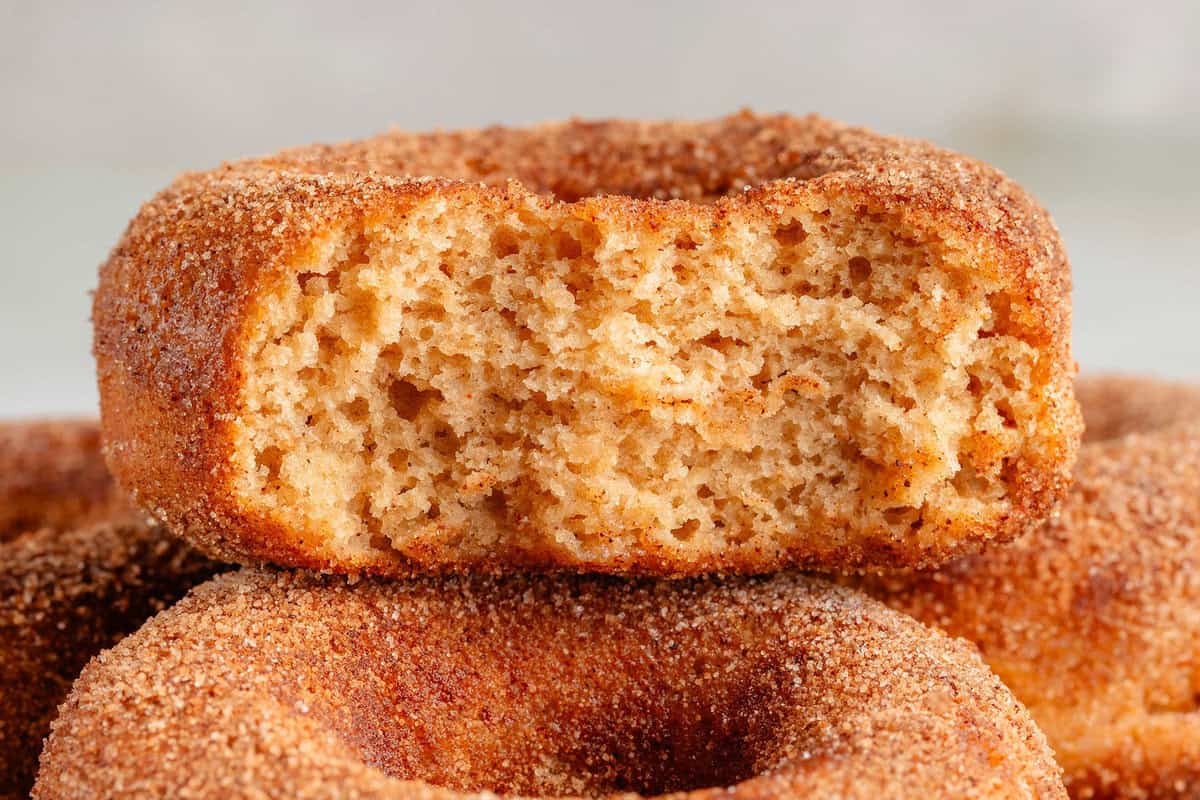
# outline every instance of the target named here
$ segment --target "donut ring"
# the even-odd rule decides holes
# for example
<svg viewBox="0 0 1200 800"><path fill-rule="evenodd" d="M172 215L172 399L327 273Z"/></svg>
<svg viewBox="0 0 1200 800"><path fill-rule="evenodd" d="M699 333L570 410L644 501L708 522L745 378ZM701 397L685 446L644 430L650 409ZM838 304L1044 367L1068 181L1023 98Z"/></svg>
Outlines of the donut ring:
<svg viewBox="0 0 1200 800"><path fill-rule="evenodd" d="M1184 422L1200 422L1200 386L1151 378L1123 375L1098 375L1077 381L1076 392L1085 421L1084 440L1088 442L1113 440L1137 433L1146 433Z"/></svg>
<svg viewBox="0 0 1200 800"><path fill-rule="evenodd" d="M117 487L104 463L99 426L95 420L63 419L19 422L0 422L0 543L37 529L66 530L108 520L133 511L124 492Z"/></svg>
<svg viewBox="0 0 1200 800"><path fill-rule="evenodd" d="M0 797L25 797L34 782L39 752L55 712L86 661L214 573L218 566L160 528L140 522L110 478L100 457L98 423L74 420L0 424L0 516L4 541L0 541ZM18 525L42 526L17 534Z"/></svg>
<svg viewBox="0 0 1200 800"><path fill-rule="evenodd" d="M34 796L40 799L117 797L376 797L445 799L494 795L699 798L1062 797L1061 780L1043 736L970 645L944 636L854 591L804 577L659 582L573 576L450 577L404 581L245 570L215 578L88 665L62 709L44 751Z"/></svg>
<svg viewBox="0 0 1200 800"><path fill-rule="evenodd" d="M746 115L699 123L583 122L419 135L391 133L359 143L304 148L182 177L142 209L103 268L93 313L103 417L113 468L145 508L220 557L345 572L534 569L660 574L932 564L982 539L1009 539L1040 521L1065 490L1079 435L1069 348L1069 268L1053 223L1022 190L990 167L920 142L887 137L813 117Z"/></svg>
<svg viewBox="0 0 1200 800"><path fill-rule="evenodd" d="M1200 390L1179 384L1129 378L1099 378L1078 381L1090 438L1081 451L1075 482L1058 518L1024 539L963 559L933 572L874 581L869 589L892 606L977 643L989 664L1029 709L1050 740L1065 770L1069 793L1078 798L1200 797L1200 420L1195 416Z"/></svg>

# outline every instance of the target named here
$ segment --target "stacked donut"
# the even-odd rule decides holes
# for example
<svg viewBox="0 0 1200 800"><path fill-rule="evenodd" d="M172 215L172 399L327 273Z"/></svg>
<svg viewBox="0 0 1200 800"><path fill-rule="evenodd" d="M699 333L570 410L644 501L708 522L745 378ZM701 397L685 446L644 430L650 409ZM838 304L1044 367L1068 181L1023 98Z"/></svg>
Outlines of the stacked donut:
<svg viewBox="0 0 1200 800"><path fill-rule="evenodd" d="M0 643L0 798L25 797L34 781L38 756L56 710L85 664L95 654L137 629L149 616L171 605L191 588L213 576L219 566L137 513L109 475L101 454L99 425L95 420L67 419L0 424Z"/></svg>
<svg viewBox="0 0 1200 800"><path fill-rule="evenodd" d="M744 114L704 123L583 122L416 135L394 132L362 142L304 148L183 176L141 209L102 269L93 315L107 461L133 505L161 521L136 528L165 542L172 535L240 568L205 583L83 668L42 750L34 797L746 797L1048 797L1075 796L1140 796L1197 790L1196 697L1200 687L1193 499L1200 472L1192 431L1176 414L1195 394L1165 386L1156 405L1142 386L1107 382L1083 392L1085 416L1110 439L1082 446L1069 339L1069 270L1054 224L1020 188L990 167L920 142L891 138L824 120ZM176 567L169 585L183 593L194 575Z"/></svg>

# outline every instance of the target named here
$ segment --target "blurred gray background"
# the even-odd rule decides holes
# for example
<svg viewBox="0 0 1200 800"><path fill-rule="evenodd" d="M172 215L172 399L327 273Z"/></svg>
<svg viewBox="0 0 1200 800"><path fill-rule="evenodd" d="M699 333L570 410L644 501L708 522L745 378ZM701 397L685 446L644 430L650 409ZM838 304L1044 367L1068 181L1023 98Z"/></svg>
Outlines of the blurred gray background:
<svg viewBox="0 0 1200 800"><path fill-rule="evenodd" d="M568 116L707 117L739 109L811 111L890 132L924 137L993 162L1030 188L1055 215L1075 266L1075 355L1085 369L1116 369L1200 378L1200 275L1194 262L1200 246L1200 2L905 3L623 2L398 3L394 2L149 4L0 1L0 231L7 258L0 277L0 415L88 412L95 408L88 309L96 269L139 204L181 171L310 141L355 138L393 125L417 129L525 122Z"/></svg>

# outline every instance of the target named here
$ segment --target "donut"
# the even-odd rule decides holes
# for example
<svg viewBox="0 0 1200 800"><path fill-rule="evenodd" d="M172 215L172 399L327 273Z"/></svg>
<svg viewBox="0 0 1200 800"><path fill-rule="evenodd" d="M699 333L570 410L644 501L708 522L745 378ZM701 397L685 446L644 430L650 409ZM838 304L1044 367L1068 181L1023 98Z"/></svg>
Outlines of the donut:
<svg viewBox="0 0 1200 800"><path fill-rule="evenodd" d="M38 755L56 709L87 660L138 627L146 619L213 574L218 565L155 525L144 522L128 505L106 471L99 447L98 422L85 420L0 423L0 582L0 798L26 798L36 773ZM18 533L21 525L37 526Z"/></svg>
<svg viewBox="0 0 1200 800"><path fill-rule="evenodd" d="M1047 735L1065 771L1068 789L1075 798L1200 797L1200 422L1193 413L1200 393L1192 386L1121 377L1080 381L1078 388L1091 438L1082 447L1073 486L1057 517L1035 533L1003 547L992 548L930 572L866 579L866 588L892 606L978 644L986 661L1027 707ZM1168 399L1175 404L1176 424L1170 424Z"/></svg>
<svg viewBox="0 0 1200 800"><path fill-rule="evenodd" d="M918 141L888 137L817 118L744 114L706 122L581 121L431 134L388 133L362 142L302 148L183 176L144 206L102 268L93 314L103 421L113 469L141 505L214 555L249 564L270 563L349 573L556 570L658 575L934 564L984 540L1007 540L1038 524L1066 489L1080 431L1069 345L1069 266L1050 218L1020 187L986 165Z"/></svg>
<svg viewBox="0 0 1200 800"><path fill-rule="evenodd" d="M1135 433L1144 433L1186 421L1200 422L1200 386L1181 382L1129 375L1101 374L1077 381L1076 392L1085 421L1084 440L1089 442L1116 439Z"/></svg>
<svg viewBox="0 0 1200 800"><path fill-rule="evenodd" d="M0 543L32 530L47 528L63 530L106 520L133 510L124 493L117 487L105 465L101 451L100 427L95 419L41 419L25 421L0 421Z"/></svg>
<svg viewBox="0 0 1200 800"><path fill-rule="evenodd" d="M727 798L1063 797L1062 782L1045 738L970 645L936 632L852 590L798 575L673 581L555 574L442 576L391 579L248 570L216 577L89 664L60 711L42 757L34 798L376 797L437 799L502 796Z"/></svg>

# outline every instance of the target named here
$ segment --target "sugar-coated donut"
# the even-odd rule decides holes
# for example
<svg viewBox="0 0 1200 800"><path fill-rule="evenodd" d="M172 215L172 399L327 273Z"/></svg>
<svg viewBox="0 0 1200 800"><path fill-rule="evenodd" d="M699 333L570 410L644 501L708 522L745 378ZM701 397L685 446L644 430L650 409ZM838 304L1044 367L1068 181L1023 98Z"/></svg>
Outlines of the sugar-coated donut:
<svg viewBox="0 0 1200 800"><path fill-rule="evenodd" d="M1087 377L1076 382L1076 392L1085 421L1084 440L1088 442L1116 439L1132 433L1145 433L1184 422L1200 422L1200 385L1132 375L1107 374Z"/></svg>
<svg viewBox="0 0 1200 800"><path fill-rule="evenodd" d="M351 572L554 568L656 574L933 564L980 540L1012 538L1040 521L1065 489L1080 433L1069 344L1069 268L1050 217L1017 185L986 165L922 142L883 136L814 117L744 115L705 122L565 122L526 128L424 134L390 133L362 142L305 148L183 176L141 209L102 270L93 313L103 415L113 468L145 508L221 557Z"/></svg>
<svg viewBox="0 0 1200 800"><path fill-rule="evenodd" d="M1082 448L1073 487L1057 518L1032 535L928 573L875 580L871 590L890 604L978 644L989 664L1028 708L1047 735L1065 771L1069 791L1076 798L1141 798L1200 797L1200 421L1195 414L1200 391L1184 385L1128 378L1100 378L1078 382L1089 440Z"/></svg>
<svg viewBox="0 0 1200 800"><path fill-rule="evenodd" d="M47 528L61 530L82 527L133 511L124 492L117 486L103 462L99 424L93 419L41 419L25 421L0 421L0 543L30 531Z"/></svg>
<svg viewBox="0 0 1200 800"><path fill-rule="evenodd" d="M501 795L582 797L662 795L680 799L1065 797L1045 736L970 647L856 592L802 576L659 581L573 576L446 577L397 580L246 570L217 577L89 664L64 704L42 756L35 798L420 798L430 800Z"/></svg>
<svg viewBox="0 0 1200 800"><path fill-rule="evenodd" d="M159 527L140 521L104 468L96 420L55 421L0 424L0 798L24 798L33 784L38 755L56 709L87 660L214 573L217 565Z"/></svg>

